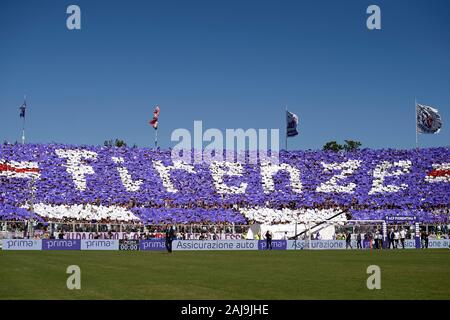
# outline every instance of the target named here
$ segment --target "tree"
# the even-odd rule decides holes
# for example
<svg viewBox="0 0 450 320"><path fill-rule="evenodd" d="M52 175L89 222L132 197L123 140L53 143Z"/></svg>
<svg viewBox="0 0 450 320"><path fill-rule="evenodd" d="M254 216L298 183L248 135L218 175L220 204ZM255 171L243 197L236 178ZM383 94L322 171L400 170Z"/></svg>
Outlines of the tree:
<svg viewBox="0 0 450 320"><path fill-rule="evenodd" d="M343 150L344 147L336 142L337 141L329 141L331 142L327 142L323 147L323 151L332 151L337 152Z"/></svg>
<svg viewBox="0 0 450 320"><path fill-rule="evenodd" d="M115 146L118 147L125 147L128 145L122 140L116 139L115 142Z"/></svg>
<svg viewBox="0 0 450 320"><path fill-rule="evenodd" d="M352 140L343 140L345 141L345 145L341 145L334 141L327 142L323 147L324 152L325 151L329 151L338 152L343 150L347 152L350 152L358 150L361 145L362 145L361 142Z"/></svg>
<svg viewBox="0 0 450 320"><path fill-rule="evenodd" d="M348 152L354 151L358 150L361 145L362 145L361 142L357 141L349 140L345 140L344 150Z"/></svg>
<svg viewBox="0 0 450 320"><path fill-rule="evenodd" d="M127 145L124 141L116 138L114 142L111 138L111 140L108 140L104 141L104 146L109 147L114 147L112 146L119 147L126 147Z"/></svg>

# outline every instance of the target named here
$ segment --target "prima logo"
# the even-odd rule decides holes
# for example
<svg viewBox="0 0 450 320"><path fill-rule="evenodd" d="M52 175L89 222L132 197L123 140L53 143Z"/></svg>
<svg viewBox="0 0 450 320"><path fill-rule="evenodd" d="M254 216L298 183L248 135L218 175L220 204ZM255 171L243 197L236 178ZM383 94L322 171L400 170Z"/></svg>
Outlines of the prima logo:
<svg viewBox="0 0 450 320"><path fill-rule="evenodd" d="M97 239L93 240L81 240L81 250L118 250L119 248L119 241L117 240L101 239Z"/></svg>
<svg viewBox="0 0 450 320"><path fill-rule="evenodd" d="M59 240L61 239L49 240L46 239L41 241L43 241L42 249L45 250L80 250L81 244L80 240Z"/></svg>
<svg viewBox="0 0 450 320"><path fill-rule="evenodd" d="M165 250L165 244L164 240L141 240L140 243L140 250Z"/></svg>
<svg viewBox="0 0 450 320"><path fill-rule="evenodd" d="M87 248L94 247L112 247L114 243L113 241L105 240L101 240L97 241L88 241L86 242L86 246Z"/></svg>
<svg viewBox="0 0 450 320"><path fill-rule="evenodd" d="M42 245L41 240L21 239L8 239L10 240L5 240L3 241L4 245L3 249L6 250L41 250Z"/></svg>
<svg viewBox="0 0 450 320"><path fill-rule="evenodd" d="M254 164L261 162L267 162L275 164L279 164L279 129L273 129L256 129L252 128L245 130L241 128L237 129L226 129L224 135L220 129L210 128L203 132L203 125L202 121L194 121L193 135L193 139L190 131L183 128L179 128L173 131L171 135L171 141L177 143L172 150L171 157L173 162L201 164L202 163L211 164L215 162L236 162ZM270 151L269 153L268 136L270 131ZM209 143L207 144L204 148L204 143Z"/></svg>

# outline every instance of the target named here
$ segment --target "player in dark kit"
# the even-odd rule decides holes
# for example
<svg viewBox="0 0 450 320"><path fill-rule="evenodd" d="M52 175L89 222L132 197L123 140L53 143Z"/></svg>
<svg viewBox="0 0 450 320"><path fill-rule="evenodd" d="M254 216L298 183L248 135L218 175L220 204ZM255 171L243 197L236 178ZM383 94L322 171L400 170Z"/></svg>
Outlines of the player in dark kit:
<svg viewBox="0 0 450 320"><path fill-rule="evenodd" d="M174 240L175 236L175 231L173 227L168 225L165 234L165 243L167 251L170 253L172 252L172 241Z"/></svg>
<svg viewBox="0 0 450 320"><path fill-rule="evenodd" d="M272 250L272 235L268 229L265 235L266 239L266 250Z"/></svg>

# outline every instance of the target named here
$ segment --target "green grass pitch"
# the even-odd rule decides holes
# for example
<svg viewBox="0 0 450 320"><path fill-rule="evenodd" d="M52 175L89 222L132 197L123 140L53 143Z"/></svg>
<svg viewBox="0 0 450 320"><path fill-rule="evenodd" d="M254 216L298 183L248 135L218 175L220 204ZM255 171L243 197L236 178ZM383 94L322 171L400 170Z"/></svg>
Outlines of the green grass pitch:
<svg viewBox="0 0 450 320"><path fill-rule="evenodd" d="M0 251L0 299L280 299L450 299L450 250L436 250L334 251L206 251L176 252L169 254L164 252L114 251L107 252L95 251ZM66 286L66 268L70 265L78 265L81 269L81 290L68 290ZM369 290L366 286L367 275L366 270L369 265L378 265L381 269L381 290Z"/></svg>

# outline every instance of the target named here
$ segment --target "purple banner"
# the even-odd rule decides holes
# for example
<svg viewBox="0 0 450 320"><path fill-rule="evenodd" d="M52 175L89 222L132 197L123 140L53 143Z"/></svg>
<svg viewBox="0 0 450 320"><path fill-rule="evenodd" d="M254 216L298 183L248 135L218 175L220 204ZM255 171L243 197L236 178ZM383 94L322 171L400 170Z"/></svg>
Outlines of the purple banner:
<svg viewBox="0 0 450 320"><path fill-rule="evenodd" d="M371 247L371 240L365 239L363 240L362 241L362 247L365 249L370 249Z"/></svg>
<svg viewBox="0 0 450 320"><path fill-rule="evenodd" d="M416 216L386 216L385 218L386 222L414 222L417 220Z"/></svg>
<svg viewBox="0 0 450 320"><path fill-rule="evenodd" d="M42 250L81 250L81 240L77 240L49 239L45 239L43 240L42 241Z"/></svg>
<svg viewBox="0 0 450 320"><path fill-rule="evenodd" d="M165 240L140 240L140 250L146 250L157 251L166 250L165 244Z"/></svg>
<svg viewBox="0 0 450 320"><path fill-rule="evenodd" d="M287 248L287 241L285 240L272 240L272 250L286 250ZM267 249L267 245L266 240L259 240L258 243L258 250L265 250Z"/></svg>

